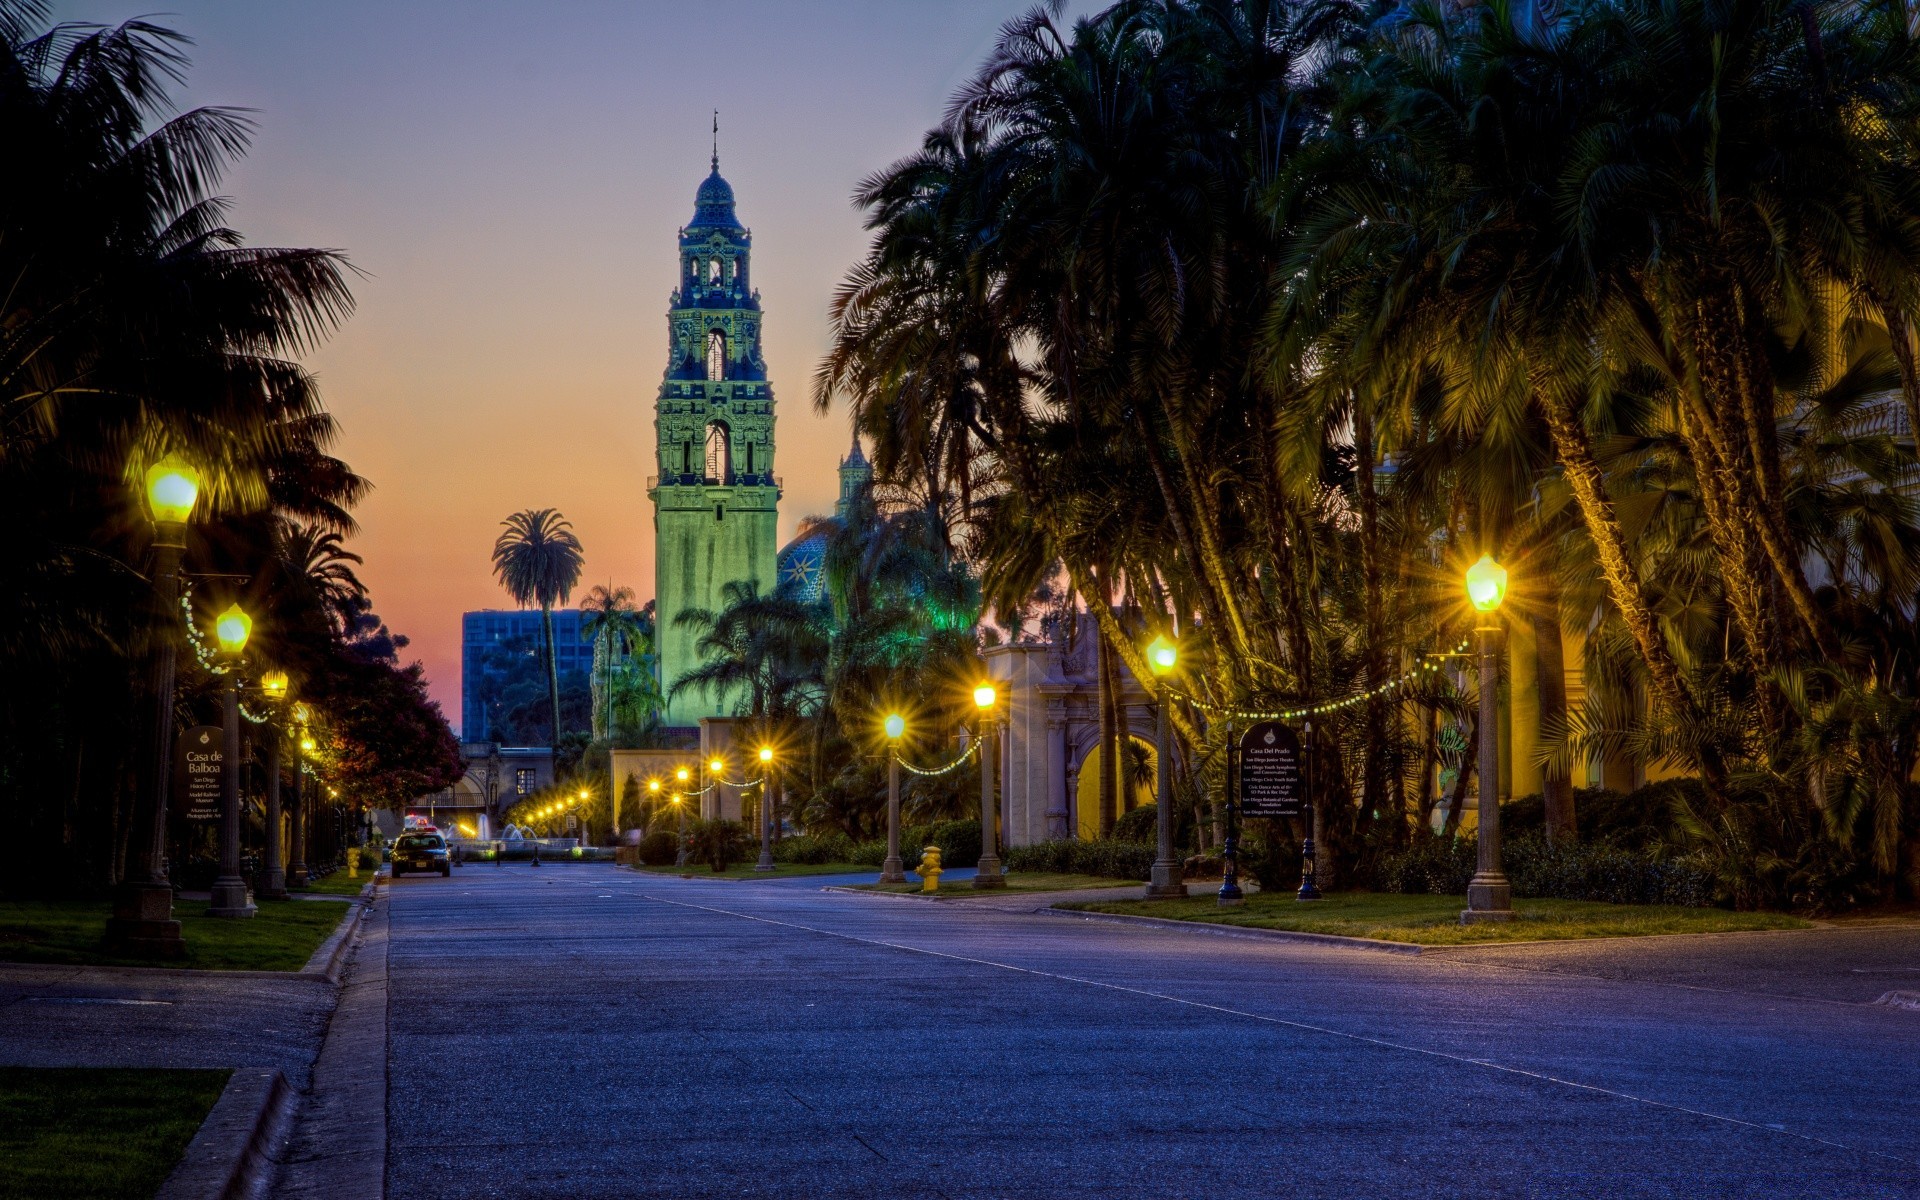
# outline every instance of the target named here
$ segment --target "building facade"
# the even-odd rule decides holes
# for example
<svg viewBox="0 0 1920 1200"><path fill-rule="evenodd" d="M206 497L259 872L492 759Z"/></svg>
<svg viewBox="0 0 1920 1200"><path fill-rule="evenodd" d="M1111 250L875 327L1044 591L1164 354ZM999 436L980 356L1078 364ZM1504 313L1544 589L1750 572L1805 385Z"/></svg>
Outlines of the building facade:
<svg viewBox="0 0 1920 1200"><path fill-rule="evenodd" d="M834 527L830 523L817 520L804 521L796 537L778 553L777 567L779 584L807 603L817 602L823 594L826 545ZM834 521L845 521L854 500L872 481L872 468L864 456L856 437L848 455L839 465L839 495L836 501Z"/></svg>
<svg viewBox="0 0 1920 1200"><path fill-rule="evenodd" d="M730 711L734 697L697 690L672 693L676 682L700 665L699 630L679 625L678 616L689 609L720 611L727 583L743 582L767 593L775 584L780 484L774 473L774 401L761 348L761 305L751 283L750 232L737 220L733 191L718 171L716 153L710 174L697 190L695 218L679 232L680 283L671 296L668 317L668 361L656 403L657 475L649 479L648 495L654 506L658 661L668 726L686 727Z"/></svg>
<svg viewBox="0 0 1920 1200"><path fill-rule="evenodd" d="M503 677L502 653L525 646L538 656L545 642L539 610L480 610L462 614L462 675L461 738L469 743L495 740L490 724L489 701ZM571 608L557 608L552 612L557 670L563 681L576 674L583 677L592 667L593 647L583 636L583 613Z"/></svg>

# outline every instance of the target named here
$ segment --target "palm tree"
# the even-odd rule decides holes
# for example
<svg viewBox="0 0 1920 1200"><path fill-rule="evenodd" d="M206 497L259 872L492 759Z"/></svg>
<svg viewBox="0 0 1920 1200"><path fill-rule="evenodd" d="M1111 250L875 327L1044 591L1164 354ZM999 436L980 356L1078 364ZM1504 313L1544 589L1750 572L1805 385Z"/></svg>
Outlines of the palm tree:
<svg viewBox="0 0 1920 1200"><path fill-rule="evenodd" d="M541 610L548 680L551 744L557 748L561 734L556 655L551 613L555 604L566 602L582 571L583 549L569 522L554 509L530 509L515 513L503 520L504 531L497 539L491 555L496 577L520 607L538 605Z"/></svg>
<svg viewBox="0 0 1920 1200"><path fill-rule="evenodd" d="M614 737L616 732L614 682L616 661L623 661L622 674L635 662L652 653L652 621L635 608L635 594L632 588L595 585L579 606L584 614L583 633L594 645L594 658L592 672L593 736L596 741Z"/></svg>

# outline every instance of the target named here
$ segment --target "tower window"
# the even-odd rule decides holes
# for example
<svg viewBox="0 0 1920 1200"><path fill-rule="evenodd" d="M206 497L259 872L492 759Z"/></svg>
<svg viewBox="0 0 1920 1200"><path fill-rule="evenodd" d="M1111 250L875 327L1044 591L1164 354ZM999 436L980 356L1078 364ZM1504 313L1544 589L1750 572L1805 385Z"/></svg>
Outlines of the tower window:
<svg viewBox="0 0 1920 1200"><path fill-rule="evenodd" d="M706 482L710 484L731 484L733 480L730 441L730 429L724 422L714 421L708 426L706 442Z"/></svg>
<svg viewBox="0 0 1920 1200"><path fill-rule="evenodd" d="M718 283L721 278L721 260L717 259L709 260L709 274L708 278L710 283Z"/></svg>
<svg viewBox="0 0 1920 1200"><path fill-rule="evenodd" d="M709 332L707 350L707 378L711 381L720 381L724 379L726 356L726 338L723 331L715 329Z"/></svg>
<svg viewBox="0 0 1920 1200"><path fill-rule="evenodd" d="M723 503L715 503L714 514L717 523L723 520Z"/></svg>

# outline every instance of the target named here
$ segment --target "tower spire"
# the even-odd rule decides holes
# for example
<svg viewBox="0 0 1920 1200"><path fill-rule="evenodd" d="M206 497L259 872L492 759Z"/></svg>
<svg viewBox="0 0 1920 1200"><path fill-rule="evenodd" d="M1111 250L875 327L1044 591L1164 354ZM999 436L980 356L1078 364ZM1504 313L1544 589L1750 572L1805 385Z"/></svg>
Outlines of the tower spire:
<svg viewBox="0 0 1920 1200"><path fill-rule="evenodd" d="M711 165L713 171L717 174L717 163L718 159L717 152L718 112L716 108L713 113L713 122L712 126L713 138L713 147Z"/></svg>

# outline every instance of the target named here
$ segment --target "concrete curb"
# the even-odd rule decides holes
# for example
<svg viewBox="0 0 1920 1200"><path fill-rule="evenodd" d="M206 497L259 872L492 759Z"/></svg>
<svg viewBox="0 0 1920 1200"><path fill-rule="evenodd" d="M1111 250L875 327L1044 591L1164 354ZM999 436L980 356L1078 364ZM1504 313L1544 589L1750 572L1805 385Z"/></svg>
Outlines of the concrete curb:
<svg viewBox="0 0 1920 1200"><path fill-rule="evenodd" d="M1901 1008L1920 1012L1920 991L1902 990L1893 990L1885 993L1872 1003L1877 1005Z"/></svg>
<svg viewBox="0 0 1920 1200"><path fill-rule="evenodd" d="M876 891L841 885L822 886L819 891L858 896L868 898L896 900L915 902L935 902L942 898L941 894L937 893L930 897L923 893L901 893Z"/></svg>
<svg viewBox="0 0 1920 1200"><path fill-rule="evenodd" d="M155 1196L155 1200L253 1200L267 1195L276 1170L275 1149L284 1141L294 1110L295 1095L278 1069L246 1068L234 1070L223 1092L187 1148L182 1159Z"/></svg>
<svg viewBox="0 0 1920 1200"><path fill-rule="evenodd" d="M1337 935L1264 929L1160 918L1053 908L1037 910L1043 915L1144 926L1205 935L1233 937L1253 940L1276 941L1374 952L1418 956L1428 948L1419 945Z"/></svg>
<svg viewBox="0 0 1920 1200"><path fill-rule="evenodd" d="M340 974L354 935L372 903L363 892L363 898L351 903L350 910L326 941L319 946L298 975L305 978L319 978L337 986L340 982Z"/></svg>

